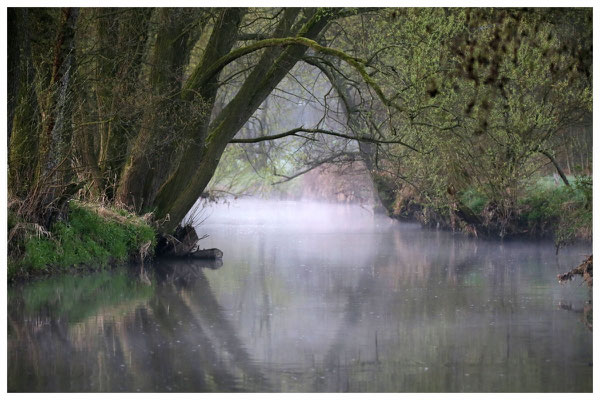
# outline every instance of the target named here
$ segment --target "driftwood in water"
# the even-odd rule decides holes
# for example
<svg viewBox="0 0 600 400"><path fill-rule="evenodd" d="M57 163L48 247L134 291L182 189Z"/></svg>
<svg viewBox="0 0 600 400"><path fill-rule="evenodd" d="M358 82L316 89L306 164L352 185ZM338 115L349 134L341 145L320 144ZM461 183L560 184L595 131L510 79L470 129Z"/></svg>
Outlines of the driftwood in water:
<svg viewBox="0 0 600 400"><path fill-rule="evenodd" d="M210 248L212 249L197 249L188 254L187 256L191 258L198 259L209 259L213 260L216 259L220 259L223 257L223 253L221 250L214 248Z"/></svg>
<svg viewBox="0 0 600 400"><path fill-rule="evenodd" d="M572 279L574 275L582 275L585 282L587 282L588 286L592 286L593 274L593 265L592 254L588 258L577 267L566 273L558 275L558 279L561 283Z"/></svg>
<svg viewBox="0 0 600 400"><path fill-rule="evenodd" d="M174 253L178 255L184 255L193 251L196 247L199 238L195 230L191 225L187 225L183 227L179 227L175 232L174 236L178 241L174 246Z"/></svg>

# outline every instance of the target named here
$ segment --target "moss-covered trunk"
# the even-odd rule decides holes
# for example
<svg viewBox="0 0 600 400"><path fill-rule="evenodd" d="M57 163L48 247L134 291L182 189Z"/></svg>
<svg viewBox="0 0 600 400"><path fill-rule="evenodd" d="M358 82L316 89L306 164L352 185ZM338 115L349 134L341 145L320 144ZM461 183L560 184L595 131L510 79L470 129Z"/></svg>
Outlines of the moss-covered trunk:
<svg viewBox="0 0 600 400"><path fill-rule="evenodd" d="M75 26L79 12L79 8L64 8L61 13L61 24L55 42L54 57L48 99L45 105L40 142L40 156L38 162L38 172L40 179L52 174L54 183L60 181L60 173L55 170L59 164L67 159L71 136L71 126L70 115L74 101L72 97L72 85L75 66Z"/></svg>

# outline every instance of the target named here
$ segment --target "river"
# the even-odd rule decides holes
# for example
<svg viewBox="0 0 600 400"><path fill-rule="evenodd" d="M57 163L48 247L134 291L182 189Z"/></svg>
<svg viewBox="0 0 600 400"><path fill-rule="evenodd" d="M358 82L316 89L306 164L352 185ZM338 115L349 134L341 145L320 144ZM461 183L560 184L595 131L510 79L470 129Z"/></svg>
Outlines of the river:
<svg viewBox="0 0 600 400"><path fill-rule="evenodd" d="M160 259L140 273L139 267L124 267L90 273L62 275L8 287L8 391L240 392L579 392L592 390L592 333L588 325L591 314L591 291L578 279L560 286L555 276L579 263L592 250L590 245L570 246L556 256L551 241L487 241L373 217L369 211L356 206L285 202L245 201L209 207L199 218L198 233L211 235L200 242L203 248L218 247L225 253L222 263Z"/></svg>

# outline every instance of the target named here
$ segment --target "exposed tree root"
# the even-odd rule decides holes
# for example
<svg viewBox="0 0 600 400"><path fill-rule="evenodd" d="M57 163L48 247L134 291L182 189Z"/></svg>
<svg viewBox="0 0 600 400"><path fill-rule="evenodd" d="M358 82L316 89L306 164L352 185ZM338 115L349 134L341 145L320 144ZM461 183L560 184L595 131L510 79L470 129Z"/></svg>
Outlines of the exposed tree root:
<svg viewBox="0 0 600 400"><path fill-rule="evenodd" d="M223 255L222 251L216 248L210 249L199 249L198 242L207 236L200 238L198 237L195 229L190 224L183 227L178 227L173 236L169 235L163 235L159 240L156 250L156 254L160 256L185 257L199 259L221 259Z"/></svg>

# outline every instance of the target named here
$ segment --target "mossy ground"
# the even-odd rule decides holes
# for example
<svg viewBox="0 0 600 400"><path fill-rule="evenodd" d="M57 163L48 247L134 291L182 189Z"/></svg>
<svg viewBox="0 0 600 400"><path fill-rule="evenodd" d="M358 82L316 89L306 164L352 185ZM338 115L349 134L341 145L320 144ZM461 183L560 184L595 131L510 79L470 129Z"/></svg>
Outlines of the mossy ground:
<svg viewBox="0 0 600 400"><path fill-rule="evenodd" d="M9 243L8 278L24 277L58 271L65 271L77 267L103 268L113 263L121 263L126 261L133 255L137 255L141 246L150 241L153 249L156 242L156 232L145 219L120 209L103 207L95 204L71 201L66 219L55 222L50 231L46 231L35 225L19 222L15 216L9 217L9 238L13 236ZM11 235L12 230L22 230L16 233Z"/></svg>

